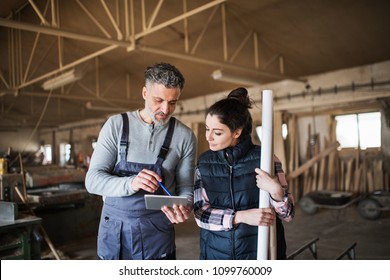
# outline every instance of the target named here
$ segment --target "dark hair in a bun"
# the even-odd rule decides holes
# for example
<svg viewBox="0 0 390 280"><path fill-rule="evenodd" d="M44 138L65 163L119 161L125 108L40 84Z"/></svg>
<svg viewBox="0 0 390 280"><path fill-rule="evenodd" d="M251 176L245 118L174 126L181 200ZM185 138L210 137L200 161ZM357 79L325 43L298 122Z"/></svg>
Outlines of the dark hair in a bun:
<svg viewBox="0 0 390 280"><path fill-rule="evenodd" d="M240 87L232 90L226 98L216 102L206 111L206 115L217 115L221 123L226 125L233 132L242 127L242 132L240 136L240 140L246 136L251 134L252 128L252 118L249 109L252 108L252 103L249 97L247 89Z"/></svg>

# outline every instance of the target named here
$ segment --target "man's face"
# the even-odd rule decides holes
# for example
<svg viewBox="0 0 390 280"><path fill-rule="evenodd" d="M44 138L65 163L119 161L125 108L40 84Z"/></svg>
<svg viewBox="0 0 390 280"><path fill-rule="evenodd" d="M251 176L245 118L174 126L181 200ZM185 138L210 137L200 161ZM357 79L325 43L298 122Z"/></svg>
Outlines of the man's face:
<svg viewBox="0 0 390 280"><path fill-rule="evenodd" d="M152 83L148 89L144 86L142 95L145 101L145 109L147 114L154 123L159 124L164 124L168 122L176 107L177 102L181 93L179 88L167 88L161 84Z"/></svg>

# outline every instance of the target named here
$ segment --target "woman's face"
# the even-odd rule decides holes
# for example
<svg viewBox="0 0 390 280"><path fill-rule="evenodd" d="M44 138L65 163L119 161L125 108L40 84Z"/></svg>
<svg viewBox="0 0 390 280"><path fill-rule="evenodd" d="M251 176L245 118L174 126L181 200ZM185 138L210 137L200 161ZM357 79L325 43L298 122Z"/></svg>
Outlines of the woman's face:
<svg viewBox="0 0 390 280"><path fill-rule="evenodd" d="M208 114L205 121L206 127L206 140L208 141L210 150L215 151L221 150L229 147L234 146L238 143L238 139L241 133L242 129L239 129L232 133L229 128L229 127L221 123L217 115L212 115Z"/></svg>

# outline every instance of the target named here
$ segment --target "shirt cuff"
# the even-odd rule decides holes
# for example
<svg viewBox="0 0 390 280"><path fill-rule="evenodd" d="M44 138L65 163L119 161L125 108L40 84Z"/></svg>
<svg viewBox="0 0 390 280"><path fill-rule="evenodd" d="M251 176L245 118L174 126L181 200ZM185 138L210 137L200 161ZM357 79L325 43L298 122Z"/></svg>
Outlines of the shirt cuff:
<svg viewBox="0 0 390 280"><path fill-rule="evenodd" d="M232 229L233 227L233 222L235 215L236 212L232 211L233 212L227 213L224 214L222 222L222 226L227 229Z"/></svg>
<svg viewBox="0 0 390 280"><path fill-rule="evenodd" d="M283 199L281 201L277 200L274 199L271 195L270 193L270 197L274 202L278 203L282 203L283 201L283 203L287 201L288 199L288 192L289 191L285 190L283 192Z"/></svg>
<svg viewBox="0 0 390 280"><path fill-rule="evenodd" d="M135 192L132 187L132 183L134 179L134 177L130 177L127 182L128 182L128 195L133 195Z"/></svg>

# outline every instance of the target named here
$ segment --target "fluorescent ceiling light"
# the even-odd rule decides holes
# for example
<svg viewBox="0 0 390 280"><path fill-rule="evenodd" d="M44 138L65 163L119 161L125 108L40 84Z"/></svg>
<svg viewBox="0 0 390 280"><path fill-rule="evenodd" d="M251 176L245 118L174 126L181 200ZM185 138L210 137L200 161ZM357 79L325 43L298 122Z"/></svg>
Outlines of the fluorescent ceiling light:
<svg viewBox="0 0 390 280"><path fill-rule="evenodd" d="M58 88L76 81L82 78L82 74L75 71L77 70L73 69L60 75L43 83L42 86L44 90L52 90Z"/></svg>
<svg viewBox="0 0 390 280"><path fill-rule="evenodd" d="M5 90L1 92L0 93L0 97L4 96L8 94L9 95L14 95L15 97L18 96L18 90Z"/></svg>
<svg viewBox="0 0 390 280"><path fill-rule="evenodd" d="M90 102L87 102L85 106L88 110L103 111L113 111L117 112L124 111L128 110L128 109L117 107L112 107L98 106L94 105Z"/></svg>
<svg viewBox="0 0 390 280"><path fill-rule="evenodd" d="M260 81L253 79L246 78L244 77L240 77L228 74L222 72L222 70L214 70L211 76L215 80L222 81L236 84L245 85L251 85L253 86L260 85Z"/></svg>

